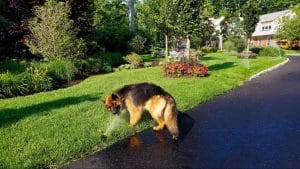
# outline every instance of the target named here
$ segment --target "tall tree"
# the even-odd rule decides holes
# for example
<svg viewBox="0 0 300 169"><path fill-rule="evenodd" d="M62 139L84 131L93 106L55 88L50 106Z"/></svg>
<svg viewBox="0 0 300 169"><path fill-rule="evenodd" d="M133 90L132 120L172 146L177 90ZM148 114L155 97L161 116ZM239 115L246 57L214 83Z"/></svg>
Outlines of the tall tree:
<svg viewBox="0 0 300 169"><path fill-rule="evenodd" d="M78 35L76 36L83 37L87 35L85 34L88 34L91 28L92 20L93 5L92 0L83 0L85 1L79 0L61 0L64 2L68 2L70 6L71 10L70 15L70 20L71 18L74 22L74 28L75 26L78 30Z"/></svg>
<svg viewBox="0 0 300 169"><path fill-rule="evenodd" d="M266 13L268 13L284 10L288 9L297 4L300 3L300 0L261 0L261 7L263 11L261 12Z"/></svg>
<svg viewBox="0 0 300 169"><path fill-rule="evenodd" d="M294 13L295 14L290 17L286 17L282 18L282 23L277 30L277 33L276 38L286 40L295 41L299 41L300 39L300 2L299 4L295 6L293 10Z"/></svg>
<svg viewBox="0 0 300 169"><path fill-rule="evenodd" d="M117 0L93 0L94 12L93 10L92 28L93 26L92 33L90 39L95 42L95 48L94 52L99 52L99 50L104 49L107 51L119 51L123 52L127 50L128 41L130 40L132 36L128 26L129 22L128 17L128 7L125 1Z"/></svg>
<svg viewBox="0 0 300 169"><path fill-rule="evenodd" d="M139 19L140 19L145 22L142 23L148 28L151 28L163 34L165 38L165 56L167 60L168 52L168 43L170 35L174 32L175 28L175 23L176 19L174 5L173 0L145 0L141 7L140 8Z"/></svg>
<svg viewBox="0 0 300 169"><path fill-rule="evenodd" d="M236 16L240 16L241 12L242 12L242 8L241 8L248 0L210 0L213 5L214 5L215 9L215 15L223 16L227 17Z"/></svg>
<svg viewBox="0 0 300 169"><path fill-rule="evenodd" d="M245 4L244 3L242 13L243 21L243 28L245 32L247 40L247 51L249 51L250 41L252 34L255 30L256 24L258 23L259 19L259 15L261 12L261 7L260 0L250 0Z"/></svg>
<svg viewBox="0 0 300 169"><path fill-rule="evenodd" d="M201 24L204 24L202 15L203 5L203 1L195 0L176 0L177 14L177 24L179 28L182 32L182 34L186 36L186 40L187 56L190 60L189 56L190 44L190 36L194 34L198 34L202 31L203 25Z"/></svg>

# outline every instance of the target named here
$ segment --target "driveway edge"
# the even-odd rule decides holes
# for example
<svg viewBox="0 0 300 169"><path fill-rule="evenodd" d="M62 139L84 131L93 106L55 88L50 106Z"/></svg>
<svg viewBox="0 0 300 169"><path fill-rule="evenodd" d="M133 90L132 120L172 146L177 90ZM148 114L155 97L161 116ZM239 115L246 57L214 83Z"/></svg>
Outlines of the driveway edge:
<svg viewBox="0 0 300 169"><path fill-rule="evenodd" d="M281 66L282 66L290 61L290 60L288 57L286 60L280 63L269 68L257 73L256 74L251 76L249 79L251 82L251 80L260 76L263 74L278 68Z"/></svg>

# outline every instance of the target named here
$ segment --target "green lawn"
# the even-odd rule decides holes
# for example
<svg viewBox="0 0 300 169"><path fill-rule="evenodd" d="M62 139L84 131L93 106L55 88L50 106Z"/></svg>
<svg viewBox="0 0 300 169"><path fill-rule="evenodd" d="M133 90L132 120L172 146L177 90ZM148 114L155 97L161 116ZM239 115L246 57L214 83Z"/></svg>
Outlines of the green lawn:
<svg viewBox="0 0 300 169"><path fill-rule="evenodd" d="M252 75L266 68L281 62L286 58L272 58L266 57L255 59L249 59L250 69L245 68L248 64L247 60L239 59L227 53L207 54L202 61L209 66L210 76L205 78L164 78L160 67L156 67L134 70L129 70L90 77L81 83L72 87L53 91L40 93L28 96L0 100L0 168L22 168L55 167L60 166L85 155L101 149L131 134L132 130L124 123L117 129L112 132L108 138L100 136L105 131L114 117L108 112L100 102L107 94L120 87L126 84L146 81L155 83L161 86L174 96L178 104L180 110L184 111L240 85ZM137 130L141 131L153 125L153 121L149 118L144 118L142 122L138 124Z"/></svg>
<svg viewBox="0 0 300 169"><path fill-rule="evenodd" d="M289 50L285 49L284 52L285 50L285 54L300 54L300 50Z"/></svg>

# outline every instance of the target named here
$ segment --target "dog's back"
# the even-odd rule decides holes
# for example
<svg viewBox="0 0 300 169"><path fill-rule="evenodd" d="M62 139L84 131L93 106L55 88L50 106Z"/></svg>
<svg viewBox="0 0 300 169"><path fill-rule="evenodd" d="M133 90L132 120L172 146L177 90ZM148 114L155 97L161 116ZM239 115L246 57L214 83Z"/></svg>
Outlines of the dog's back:
<svg viewBox="0 0 300 169"><path fill-rule="evenodd" d="M170 94L169 94L160 87L154 84L150 83L139 83L137 84L127 85L116 91L114 92L123 98L130 98L136 106L140 106L142 105L152 97L156 95L166 96L172 98L172 100L174 100Z"/></svg>

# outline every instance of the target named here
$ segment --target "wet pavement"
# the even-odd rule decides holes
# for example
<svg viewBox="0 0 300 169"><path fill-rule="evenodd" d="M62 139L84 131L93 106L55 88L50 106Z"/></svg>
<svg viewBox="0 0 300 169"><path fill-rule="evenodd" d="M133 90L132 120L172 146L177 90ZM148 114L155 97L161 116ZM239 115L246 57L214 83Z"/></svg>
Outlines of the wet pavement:
<svg viewBox="0 0 300 169"><path fill-rule="evenodd" d="M178 142L173 142L170 137L167 131L160 133L148 130L121 141L101 151L78 160L62 168L140 168L170 168L174 169L181 168L300 168L300 57L291 57L289 62L283 66L248 82L243 86L192 109L182 114L180 114L178 118L181 135Z"/></svg>

